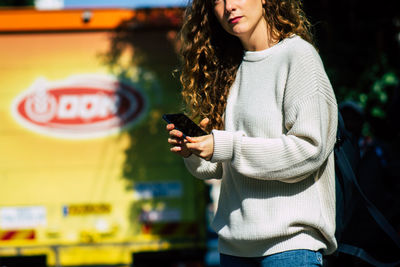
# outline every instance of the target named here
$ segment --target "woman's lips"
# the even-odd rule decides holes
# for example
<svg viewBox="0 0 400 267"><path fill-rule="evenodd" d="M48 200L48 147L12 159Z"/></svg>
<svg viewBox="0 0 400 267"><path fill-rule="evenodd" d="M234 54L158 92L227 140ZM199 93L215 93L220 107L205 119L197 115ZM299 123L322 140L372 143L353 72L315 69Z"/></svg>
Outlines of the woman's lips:
<svg viewBox="0 0 400 267"><path fill-rule="evenodd" d="M239 16L229 19L229 23L234 24L238 23L239 21L242 17L243 16Z"/></svg>

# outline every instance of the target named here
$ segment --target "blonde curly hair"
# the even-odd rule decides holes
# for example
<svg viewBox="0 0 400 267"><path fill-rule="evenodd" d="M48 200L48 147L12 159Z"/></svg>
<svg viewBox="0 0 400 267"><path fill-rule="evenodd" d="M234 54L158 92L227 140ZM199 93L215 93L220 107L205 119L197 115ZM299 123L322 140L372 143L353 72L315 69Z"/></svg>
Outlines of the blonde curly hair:
<svg viewBox="0 0 400 267"><path fill-rule="evenodd" d="M180 32L181 46L180 52L183 62L180 78L182 85L182 94L186 107L186 111L195 121L207 117L210 121L207 127L208 132L212 129L224 129L223 117L230 88L234 82L237 70L242 60L244 50L239 39L229 34L221 27L214 14L214 7L213 0L193 0L186 10L184 22ZM267 0L263 7L265 11L265 17L273 40L281 40L295 33L313 45L313 39L310 29L311 24L306 17L302 9L302 2L298 0Z"/></svg>

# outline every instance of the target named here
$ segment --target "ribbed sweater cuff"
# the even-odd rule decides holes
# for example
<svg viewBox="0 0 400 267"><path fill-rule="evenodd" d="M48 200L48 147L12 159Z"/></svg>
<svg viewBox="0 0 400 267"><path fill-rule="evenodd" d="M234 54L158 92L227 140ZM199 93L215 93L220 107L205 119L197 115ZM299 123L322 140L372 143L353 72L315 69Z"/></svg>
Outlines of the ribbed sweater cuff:
<svg viewBox="0 0 400 267"><path fill-rule="evenodd" d="M227 131L213 130L212 132L214 139L214 150L211 162L215 162L228 161L232 159L233 151L233 133Z"/></svg>

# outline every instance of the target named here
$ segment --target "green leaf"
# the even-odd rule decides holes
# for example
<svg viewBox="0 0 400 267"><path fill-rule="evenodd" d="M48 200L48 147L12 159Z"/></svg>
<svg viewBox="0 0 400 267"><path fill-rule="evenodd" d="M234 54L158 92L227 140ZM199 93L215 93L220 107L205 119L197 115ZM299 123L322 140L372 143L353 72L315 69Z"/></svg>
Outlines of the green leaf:
<svg viewBox="0 0 400 267"><path fill-rule="evenodd" d="M380 118L384 118L385 116L385 112L379 107L373 107L371 111L372 116Z"/></svg>
<svg viewBox="0 0 400 267"><path fill-rule="evenodd" d="M398 80L397 76L392 72L391 72L384 74L384 76L382 78L382 82L386 85L397 85L399 81Z"/></svg>

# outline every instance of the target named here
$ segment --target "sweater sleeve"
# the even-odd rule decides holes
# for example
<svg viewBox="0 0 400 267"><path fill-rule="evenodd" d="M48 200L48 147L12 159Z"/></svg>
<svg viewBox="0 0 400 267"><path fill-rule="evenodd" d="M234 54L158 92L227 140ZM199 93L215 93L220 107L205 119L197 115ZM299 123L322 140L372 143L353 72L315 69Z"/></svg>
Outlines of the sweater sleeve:
<svg viewBox="0 0 400 267"><path fill-rule="evenodd" d="M321 167L333 150L336 138L337 118L337 107L332 88L316 51L306 48L305 52L300 53L291 63L286 86L283 107L283 115L286 132L276 138L249 137L243 131L231 132L214 130L214 153L211 162L221 162L228 161L237 172L248 177L267 180L278 180L289 183L297 182L307 177Z"/></svg>
<svg viewBox="0 0 400 267"><path fill-rule="evenodd" d="M205 180L208 179L221 179L222 177L222 163L212 163L192 154L189 158L184 158L184 162L186 167L191 174L197 178Z"/></svg>

